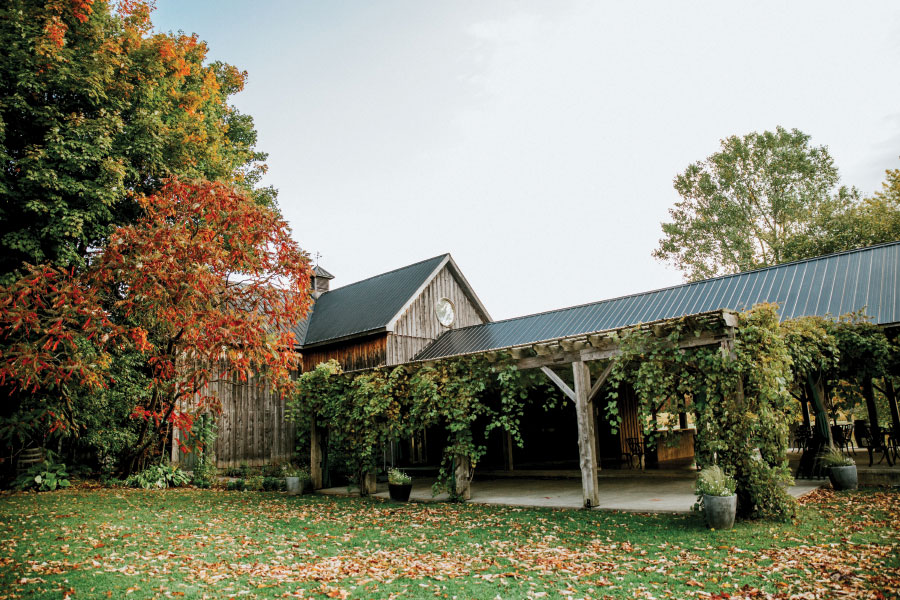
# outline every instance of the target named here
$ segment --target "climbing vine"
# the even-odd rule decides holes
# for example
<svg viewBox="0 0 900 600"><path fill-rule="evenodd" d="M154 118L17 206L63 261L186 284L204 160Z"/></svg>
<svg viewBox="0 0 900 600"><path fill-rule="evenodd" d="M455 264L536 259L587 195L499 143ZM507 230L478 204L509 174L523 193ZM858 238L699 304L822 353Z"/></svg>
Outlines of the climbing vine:
<svg viewBox="0 0 900 600"><path fill-rule="evenodd" d="M776 306L761 305L741 315L733 340L720 346L680 347L679 341L690 336L690 322L685 319L674 322L664 336L648 328L634 328L620 333L618 338L621 354L615 358L610 377L606 414L614 428L621 425L617 399L623 383L634 387L640 421L649 445L655 442L654 418L659 411L678 412L694 411L697 426L696 459L699 466L717 464L736 480L741 514L748 517L791 518L796 512L796 503L783 488L791 479L786 456L791 399L788 389L792 376L790 352L780 335Z"/></svg>
<svg viewBox="0 0 900 600"><path fill-rule="evenodd" d="M297 395L288 403L288 414L301 430L309 430L313 422L326 433L329 452L339 456L353 480L360 482L365 474L376 470L381 451L389 442L406 437L427 428L440 426L448 433L448 439L444 448L435 493L444 490L454 494L455 465L461 460L467 460L473 470L486 452L486 439L496 429L505 430L520 447L523 443L519 429L530 386L535 384L536 373L518 370L512 365L499 361L492 362L483 356L469 356L440 361L431 365L408 365L356 373L343 373L336 360L323 363L299 377Z"/></svg>

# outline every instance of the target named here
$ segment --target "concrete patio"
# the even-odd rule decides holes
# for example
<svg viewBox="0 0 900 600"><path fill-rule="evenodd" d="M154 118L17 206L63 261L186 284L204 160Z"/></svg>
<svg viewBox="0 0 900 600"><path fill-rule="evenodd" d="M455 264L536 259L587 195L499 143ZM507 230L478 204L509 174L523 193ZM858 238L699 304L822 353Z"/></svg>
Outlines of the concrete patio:
<svg viewBox="0 0 900 600"><path fill-rule="evenodd" d="M697 498L693 491L695 475L659 477L652 473L619 475L606 473L599 480L600 501L596 509L638 512L656 512L687 513ZM472 482L470 502L482 504L533 507L567 508L578 509L582 508L582 490L580 478L541 479L520 477L496 479L476 479ZM431 488L434 479L415 479L410 499L414 501L447 501L447 493L432 498ZM824 482L820 480L799 480L789 490L792 495L799 497L821 486ZM345 486L319 490L318 493L334 495L358 495L355 488L351 491ZM388 499L387 483L379 483L375 497Z"/></svg>

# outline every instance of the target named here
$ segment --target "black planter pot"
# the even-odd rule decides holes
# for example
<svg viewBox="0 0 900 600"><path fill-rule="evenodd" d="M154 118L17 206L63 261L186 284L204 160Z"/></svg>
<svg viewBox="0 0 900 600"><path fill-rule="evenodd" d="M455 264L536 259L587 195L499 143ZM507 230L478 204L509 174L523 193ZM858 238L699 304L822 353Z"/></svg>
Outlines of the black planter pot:
<svg viewBox="0 0 900 600"><path fill-rule="evenodd" d="M388 483L390 498L395 501L404 502L408 501L411 493L412 483L403 485L399 484L394 484Z"/></svg>
<svg viewBox="0 0 900 600"><path fill-rule="evenodd" d="M858 488L857 467L854 465L847 466L829 467L829 478L835 490L855 490Z"/></svg>

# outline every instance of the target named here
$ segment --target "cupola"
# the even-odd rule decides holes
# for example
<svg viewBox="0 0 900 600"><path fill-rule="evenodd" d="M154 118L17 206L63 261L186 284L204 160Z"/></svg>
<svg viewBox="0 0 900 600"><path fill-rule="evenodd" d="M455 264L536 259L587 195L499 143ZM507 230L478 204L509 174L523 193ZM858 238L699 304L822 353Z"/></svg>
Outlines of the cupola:
<svg viewBox="0 0 900 600"><path fill-rule="evenodd" d="M314 297L317 298L322 294L329 291L329 283L331 279L334 279L334 276L326 270L318 265L313 268L313 273L311 277L311 291Z"/></svg>

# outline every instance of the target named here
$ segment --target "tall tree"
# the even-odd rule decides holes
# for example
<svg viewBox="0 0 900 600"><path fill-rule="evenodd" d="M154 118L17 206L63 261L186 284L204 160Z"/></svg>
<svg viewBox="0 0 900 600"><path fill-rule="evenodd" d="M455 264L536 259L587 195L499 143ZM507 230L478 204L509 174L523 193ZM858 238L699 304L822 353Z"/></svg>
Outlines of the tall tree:
<svg viewBox="0 0 900 600"><path fill-rule="evenodd" d="M858 202L836 207L834 211L817 215L808 232L792 236L785 244L784 260L796 260L888 242L900 241L900 169L886 170L886 178L882 185L882 189L871 197Z"/></svg>
<svg viewBox="0 0 900 600"><path fill-rule="evenodd" d="M39 419L53 428L77 427L81 418L76 401L79 388L96 388L111 383L113 348L126 346L144 354L151 388L148 398L132 398L132 414L144 420L125 468L131 467L170 424L189 432L193 411L211 407L217 400L202 393L208 383L221 376L246 378L263 370L276 389L292 388L291 372L296 366L292 326L303 318L310 302L308 257L291 238L289 227L273 208L260 205L221 183L169 181L157 194L137 200L144 213L137 223L116 228L106 248L96 251L85 268L77 272L37 266L11 285L0 287L0 338L6 347L0 362L0 382L27 393L18 395L21 428L34 424L26 421ZM113 295L112 305L101 298L100 290Z"/></svg>
<svg viewBox="0 0 900 600"><path fill-rule="evenodd" d="M0 7L0 167L0 284L12 281L24 263L64 266L80 265L89 248L100 245L115 225L133 221L139 212L133 198L156 191L164 179L174 176L226 182L251 190L259 181L265 155L255 150L256 136L251 119L228 105L228 97L242 89L246 74L223 63L204 64L207 48L196 36L151 33L149 4L139 1L118 2L114 11L107 0L7 0ZM260 201L273 202L274 194L271 188L256 191Z"/></svg>
<svg viewBox="0 0 900 600"><path fill-rule="evenodd" d="M785 259L787 242L796 236L807 233L820 215L834 213L853 202L856 192L840 186L838 172L825 146L810 146L809 136L798 130L778 127L775 132L750 133L741 137L732 136L721 141L721 149L704 160L693 164L675 178L674 186L682 199L669 211L672 221L662 224L664 237L653 254L658 259L672 262L690 281L777 264Z"/></svg>

